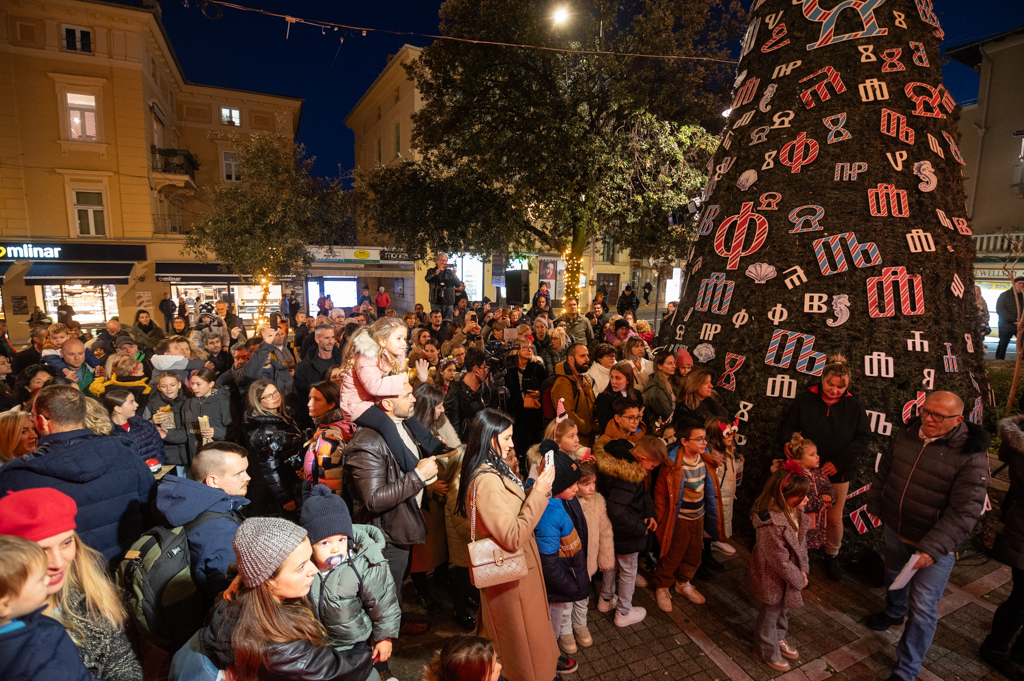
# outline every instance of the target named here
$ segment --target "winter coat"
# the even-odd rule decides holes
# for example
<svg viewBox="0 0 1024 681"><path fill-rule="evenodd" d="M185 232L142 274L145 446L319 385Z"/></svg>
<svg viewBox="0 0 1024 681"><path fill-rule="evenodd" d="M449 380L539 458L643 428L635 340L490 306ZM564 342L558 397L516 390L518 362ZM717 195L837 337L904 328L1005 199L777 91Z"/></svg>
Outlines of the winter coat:
<svg viewBox="0 0 1024 681"><path fill-rule="evenodd" d="M568 343L563 343L562 349L555 350L549 339L546 345L541 351L540 356L544 363L546 371L548 376L553 376L558 365L566 361L568 349Z"/></svg>
<svg viewBox="0 0 1024 681"><path fill-rule="evenodd" d="M492 640L496 653L502 661L505 676L516 681L552 681L560 652L554 637L541 562L534 536L534 530L547 505L547 497L526 490L488 465L483 465L472 475L471 484L476 486L476 540L491 537L500 547L509 552L523 549L528 572L524 578L480 589L480 608L478 618L478 635ZM472 499L472 490L467 490L467 507Z"/></svg>
<svg viewBox="0 0 1024 681"><path fill-rule="evenodd" d="M470 540L470 525L468 517L464 517L457 512L459 482L461 476L456 476L449 487L449 491L445 499L445 527L449 558L451 565L458 567L468 568L468 544Z"/></svg>
<svg viewBox="0 0 1024 681"><path fill-rule="evenodd" d="M352 522L372 525L381 529L388 544L409 545L421 544L425 541L426 526L416 498L425 487L425 482L415 469L403 474L398 462L389 450L382 436L372 428L364 427L357 431L345 449L344 480L352 500Z"/></svg>
<svg viewBox="0 0 1024 681"><path fill-rule="evenodd" d="M981 514L987 489L989 470L987 453L989 436L981 426L964 421L944 436L927 444L919 438L920 419L916 419L897 433L892 444L882 457L867 496L867 513L880 517L885 525L935 560L952 552L966 540Z"/></svg>
<svg viewBox="0 0 1024 681"><path fill-rule="evenodd" d="M656 534L661 548L660 557L667 555L674 535L674 527L683 498L682 487L684 480L684 473L681 465L677 463L680 447L676 444L669 448L669 461L662 466L655 484L653 504L656 510L657 527ZM724 540L719 533L718 507L713 473L707 469L704 487L704 508L703 525L704 531L713 540Z"/></svg>
<svg viewBox="0 0 1024 681"><path fill-rule="evenodd" d="M76 517L77 531L85 543L102 553L108 561L121 556L150 525L145 515L156 484L153 475L123 435L100 436L85 428L41 436L36 451L8 462L0 470L0 494L41 487L51 487L66 494L76 501L78 508Z"/></svg>
<svg viewBox="0 0 1024 681"><path fill-rule="evenodd" d="M645 485L647 470L629 453L621 458L603 449L599 453L595 451L596 464L599 472L598 489L605 498L608 516L613 529L615 554L631 554L644 550L647 544L647 528L645 520L657 516L654 502Z"/></svg>
<svg viewBox="0 0 1024 681"><path fill-rule="evenodd" d="M1016 326L1018 315L1018 303L1020 306L1020 310L1024 313L1024 295L1017 294L1019 300L1015 301L1015 291L1012 287L999 295L996 304L996 312L998 316L999 324L1011 324Z"/></svg>
<svg viewBox="0 0 1024 681"><path fill-rule="evenodd" d="M174 418L174 428L166 428L167 434L163 440L166 460L169 465L189 466L192 458L187 444L190 436L188 423L185 414L186 404L189 399L186 395L183 386L174 400L168 400L160 391L154 391L144 411L144 418L151 420L160 408L170 405Z"/></svg>
<svg viewBox="0 0 1024 681"><path fill-rule="evenodd" d="M555 367L556 378L551 388L550 398L553 405L558 405L559 399L563 399L567 415L577 424L581 444L592 445L596 436L595 432L594 409L595 398L593 389L588 380L582 377L571 373L567 366L567 362L563 362Z"/></svg>
<svg viewBox="0 0 1024 681"><path fill-rule="evenodd" d="M391 303L391 299L388 293L382 292L378 292L374 298L374 303L375 307L383 309L390 307Z"/></svg>
<svg viewBox="0 0 1024 681"><path fill-rule="evenodd" d="M279 504L283 506L295 500L295 488L298 478L294 475L292 467L287 462L302 451L302 447L305 440L304 435L294 422L273 414L246 414L244 426L246 446L251 456L255 457L269 489Z"/></svg>
<svg viewBox="0 0 1024 681"><path fill-rule="evenodd" d="M672 422L677 432L681 429L682 424L688 421L694 421L702 426L711 417L717 417L729 422L730 418L727 410L714 395L700 401L695 409L688 407L683 398L679 398L672 416ZM653 381L649 381L648 386Z"/></svg>
<svg viewBox="0 0 1024 681"><path fill-rule="evenodd" d="M566 331L576 342L583 343L589 346L594 340L595 336L594 330L590 320L581 314L578 314L571 320L567 314L562 314L554 323L555 327L561 320L566 322Z"/></svg>
<svg viewBox="0 0 1024 681"><path fill-rule="evenodd" d="M234 430L228 390L215 387L213 391L208 397L203 398L196 396L187 399L184 406L183 425L187 432L187 445L188 457L190 461L203 443L203 438L199 431L199 416L205 416L209 417L209 426L214 429L213 441L226 441L234 438L229 437L229 432Z"/></svg>
<svg viewBox="0 0 1024 681"><path fill-rule="evenodd" d="M319 354L319 346L314 346L296 366L294 378L294 389L299 398L306 400L312 385L323 380L325 372L333 365L341 364L342 358L342 351L340 347L334 346L330 359L320 359Z"/></svg>
<svg viewBox="0 0 1024 681"><path fill-rule="evenodd" d="M83 663L75 645L64 628L57 620L43 614L44 607L18 619L24 626L0 635L0 677L6 681L95 681Z"/></svg>
<svg viewBox="0 0 1024 681"><path fill-rule="evenodd" d="M379 345L367 334L357 334L351 342L355 343L355 359L353 367L344 374L341 387L340 406L346 418L354 422L367 409L374 404L374 397L396 396L400 395L406 378L403 373L389 375L392 367L381 354Z"/></svg>
<svg viewBox="0 0 1024 681"><path fill-rule="evenodd" d="M1008 464L1010 483L1010 493L1007 497L1013 496L1014 501L1007 506L1004 501L1003 513L1004 525L1002 536L1002 560L1013 568L1024 569L1024 431L1021 427L1024 414L1017 414L1000 420L998 427L998 432L1001 442L999 453L1000 460Z"/></svg>
<svg viewBox="0 0 1024 681"><path fill-rule="evenodd" d="M723 540L733 535L733 516L737 487L737 482L741 477L744 467L744 461L737 457L730 457L726 455L722 466L719 466L716 472L719 480L719 490L721 494L722 509L723 513L722 517L725 533Z"/></svg>
<svg viewBox="0 0 1024 681"><path fill-rule="evenodd" d="M851 466L867 453L867 447L871 434L867 413L856 398L848 390L835 405L827 405L821 397L819 383L798 395L783 418L780 428L777 442L781 446L790 441L794 432L800 432L802 436L817 444L821 467L830 462L836 467L837 473L830 478L834 484L848 481Z"/></svg>
<svg viewBox="0 0 1024 681"><path fill-rule="evenodd" d="M318 646L303 640L297 640L283 643L267 642L267 649L257 673L259 681L365 681L372 671L372 656L368 647L361 647L346 651L337 651L329 645ZM239 607L237 601L222 601L213 611L208 625L197 634L198 652L206 656L219 670L225 670L235 662L231 641L239 616ZM177 681L191 681L189 678Z"/></svg>
<svg viewBox="0 0 1024 681"><path fill-rule="evenodd" d="M166 476L157 487L156 507L170 527L177 527L190 522L206 511L229 514L233 514L235 518L214 518L203 523L189 533L188 542L192 575L208 607L212 606L216 596L229 585L228 568L236 559L233 548L234 536L243 519L241 511L249 502L247 498L230 495L220 489L208 486L202 482L175 476Z"/></svg>
<svg viewBox="0 0 1024 681"><path fill-rule="evenodd" d="M809 570L806 540L806 531L811 521L806 515L800 514L800 532L795 530L782 511L771 510L752 517L756 537L749 564L749 576L752 595L758 602L768 605L784 604L786 608L797 608L803 606L802 591L806 580L805 575Z"/></svg>
<svg viewBox="0 0 1024 681"><path fill-rule="evenodd" d="M654 423L659 419L666 423L672 418L676 405L673 395L663 380L659 377L655 377L646 382L642 394L646 408L644 414L650 424Z"/></svg>
<svg viewBox="0 0 1024 681"><path fill-rule="evenodd" d="M151 320L148 326L144 326L136 324L127 329L137 343L147 354L151 353L159 341L165 337L164 330Z"/></svg>
<svg viewBox="0 0 1024 681"><path fill-rule="evenodd" d="M143 669L127 637L125 628L117 626L106 620L95 618L89 611L84 591L73 589L68 593L68 611L81 634L78 649L81 660L92 675L104 681L143 681Z"/></svg>
<svg viewBox="0 0 1024 681"><path fill-rule="evenodd" d="M262 379L270 380L277 387L283 398L293 391L294 380L288 368L283 364L278 355L283 351L268 343L262 342L252 353L247 363L232 370L239 389L244 393L254 381ZM270 368L264 368L269 359Z"/></svg>
<svg viewBox="0 0 1024 681"><path fill-rule="evenodd" d="M623 291L618 298L617 303L617 310L620 315L624 315L628 311L635 311L639 306L639 299L635 292L632 291L628 292Z"/></svg>
<svg viewBox="0 0 1024 681"><path fill-rule="evenodd" d="M570 603L587 598L590 587L590 577L588 570L587 548L589 544L587 523L582 507L577 499L563 500L552 497L535 529L535 536L540 557L549 603Z"/></svg>
<svg viewBox="0 0 1024 681"><path fill-rule="evenodd" d="M146 419L140 416L134 416L127 420L128 430L121 425L113 424L112 433L121 434L127 437L140 460L144 462L151 458L155 458L162 464L167 464L164 442L160 436L156 426Z"/></svg>
<svg viewBox="0 0 1024 681"><path fill-rule="evenodd" d="M475 415L486 407L482 395L482 389L474 391L466 384L463 378L453 381L444 397L444 404L445 414L459 436L463 441L467 440L469 427Z"/></svg>
<svg viewBox="0 0 1024 681"><path fill-rule="evenodd" d="M724 507L718 470L719 466L716 459L708 447L700 454L708 473L707 477L713 484L713 492L715 499L716 523L715 523L719 540L724 541L727 537L724 522ZM724 460L722 466L724 469Z"/></svg>
<svg viewBox="0 0 1024 681"><path fill-rule="evenodd" d="M97 399L102 399L106 392L113 390L127 390L133 394L140 408L144 409L153 390L148 384L149 379L144 376L121 377L114 375L109 378L103 377L95 378L89 387L89 392Z"/></svg>
<svg viewBox="0 0 1024 681"><path fill-rule="evenodd" d="M41 352L35 349L35 347L30 345L29 347L16 353L12 359L12 372L16 377L21 371L30 366L41 363Z"/></svg>
<svg viewBox="0 0 1024 681"><path fill-rule="evenodd" d="M398 638L402 614L392 576L382 552L385 546L384 536L377 527L355 524L349 544L349 559L327 572L318 572L309 593L312 609L327 631L330 643L336 650L347 650L362 642Z"/></svg>
<svg viewBox="0 0 1024 681"><path fill-rule="evenodd" d="M836 503L837 497L837 490L818 467L804 472L810 483L810 487L807 494L807 503L803 512L812 520L807 533L806 541L808 549L818 549L826 544L827 509ZM828 496L831 501L827 506L823 500L822 496Z"/></svg>
<svg viewBox="0 0 1024 681"><path fill-rule="evenodd" d="M599 570L604 571L613 569L615 565L614 537L611 522L607 513L606 501L600 493L595 492L589 500L577 497L585 515L587 526L587 565L588 575L592 578Z"/></svg>
<svg viewBox="0 0 1024 681"><path fill-rule="evenodd" d="M424 543L413 546L410 558L410 573L430 572L439 566L448 563L448 556L447 537L445 525L445 497L432 494L426 489L422 498L421 511L424 520L426 531ZM443 465L443 461L439 460L439 464Z"/></svg>

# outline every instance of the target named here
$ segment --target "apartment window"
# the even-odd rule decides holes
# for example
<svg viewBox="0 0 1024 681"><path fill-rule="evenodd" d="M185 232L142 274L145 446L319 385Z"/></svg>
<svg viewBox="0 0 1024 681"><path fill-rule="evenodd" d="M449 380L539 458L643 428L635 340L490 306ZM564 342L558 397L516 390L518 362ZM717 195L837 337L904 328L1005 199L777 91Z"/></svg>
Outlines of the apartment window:
<svg viewBox="0 0 1024 681"><path fill-rule="evenodd" d="M68 119L68 131L70 140L94 142L98 140L97 125L96 96L88 94L68 92L66 96Z"/></svg>
<svg viewBox="0 0 1024 681"><path fill-rule="evenodd" d="M396 122L394 130L394 153L395 157L399 157L401 154L401 137L400 122Z"/></svg>
<svg viewBox="0 0 1024 681"><path fill-rule="evenodd" d="M382 141L379 136L377 139L377 146L376 157L377 163L382 163Z"/></svg>
<svg viewBox="0 0 1024 681"><path fill-rule="evenodd" d="M240 181L241 179L236 152L225 151L223 154L223 167L224 169L223 176L226 181Z"/></svg>
<svg viewBox="0 0 1024 681"><path fill-rule="evenodd" d="M613 240L611 239L607 239L603 241L602 260L608 262L615 262L617 257L617 249Z"/></svg>
<svg viewBox="0 0 1024 681"><path fill-rule="evenodd" d="M103 193L98 191L90 191L76 190L73 192L74 198L74 206L79 236L106 236L103 197Z"/></svg>
<svg viewBox="0 0 1024 681"><path fill-rule="evenodd" d="M400 100L400 89L396 87L394 93L394 102L397 106Z"/></svg>
<svg viewBox="0 0 1024 681"><path fill-rule="evenodd" d="M241 121L240 110L236 108L221 107L221 124L226 125L241 126Z"/></svg>
<svg viewBox="0 0 1024 681"><path fill-rule="evenodd" d="M93 53L92 44L91 30L79 27L69 26L63 26L62 29L64 40L64 49L68 51L86 53Z"/></svg>

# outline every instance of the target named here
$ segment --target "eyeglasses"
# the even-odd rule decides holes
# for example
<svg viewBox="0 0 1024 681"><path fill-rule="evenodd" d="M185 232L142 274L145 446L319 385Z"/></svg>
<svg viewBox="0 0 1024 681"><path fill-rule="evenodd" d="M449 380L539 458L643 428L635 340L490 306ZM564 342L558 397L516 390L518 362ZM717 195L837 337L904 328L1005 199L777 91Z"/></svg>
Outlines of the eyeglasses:
<svg viewBox="0 0 1024 681"><path fill-rule="evenodd" d="M640 415L630 416L628 416L622 415L621 418L628 421L632 422L636 422L640 420Z"/></svg>
<svg viewBox="0 0 1024 681"><path fill-rule="evenodd" d="M698 438L684 438L684 440L691 441L696 441L700 443L706 443L708 438L704 437L700 437Z"/></svg>
<svg viewBox="0 0 1024 681"><path fill-rule="evenodd" d="M947 419L961 417L963 414L947 415L943 415L927 409L923 408L920 410L920 414L923 420L926 419L936 420L941 422Z"/></svg>
<svg viewBox="0 0 1024 681"><path fill-rule="evenodd" d="M260 400L270 399L278 397L280 397L280 393L276 391L275 392L266 394L260 397Z"/></svg>

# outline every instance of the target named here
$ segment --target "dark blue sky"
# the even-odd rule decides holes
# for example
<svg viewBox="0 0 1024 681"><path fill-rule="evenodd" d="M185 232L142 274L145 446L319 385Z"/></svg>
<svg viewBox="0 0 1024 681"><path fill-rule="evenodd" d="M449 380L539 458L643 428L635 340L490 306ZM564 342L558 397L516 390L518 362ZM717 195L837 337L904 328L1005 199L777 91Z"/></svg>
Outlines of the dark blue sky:
<svg viewBox="0 0 1024 681"><path fill-rule="evenodd" d="M405 41L418 46L428 45L429 39L347 31L321 33L320 29L294 24L287 40L285 20L225 8L223 18L215 22L202 16L198 0L161 0L164 22L187 79L197 83L302 97L305 101L298 138L317 159L316 171L325 176L348 171L353 165L353 136L343 123L345 117L385 65L387 55L396 53ZM309 19L321 19L345 24L424 33L437 33L439 0L392 0L388 2L335 2L320 0L235 0L239 4ZM1024 24L1024 3L1019 0L933 0L946 34L943 47L959 45ZM977 77L972 70L954 61L944 67L944 80L958 102L977 97Z"/></svg>

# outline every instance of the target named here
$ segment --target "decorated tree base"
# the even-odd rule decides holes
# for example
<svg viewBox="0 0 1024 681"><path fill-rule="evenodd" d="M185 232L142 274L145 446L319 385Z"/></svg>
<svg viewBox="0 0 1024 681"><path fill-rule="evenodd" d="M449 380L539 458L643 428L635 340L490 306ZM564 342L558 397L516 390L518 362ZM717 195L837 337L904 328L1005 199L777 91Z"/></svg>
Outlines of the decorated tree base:
<svg viewBox="0 0 1024 681"><path fill-rule="evenodd" d="M686 254L688 279L678 310L661 331L660 345L688 346L697 366L709 369L724 403L740 420L739 450L747 460L736 523L745 523L745 509L764 483L772 459L783 457L777 427L798 392L819 381L828 354L844 354L852 372L851 390L867 410L873 435L870 447L851 469L845 544L856 550L870 545L873 528L864 511L863 488L870 483L877 456L889 446L894 431L916 417L928 391L948 389L966 402L965 416L979 424L990 395L983 366L984 344L978 331L972 269L975 253L965 209L956 104L942 84L939 48L942 30L929 0L847 0L825 10L814 0L754 0L743 45L729 122L711 164L692 252Z"/></svg>

